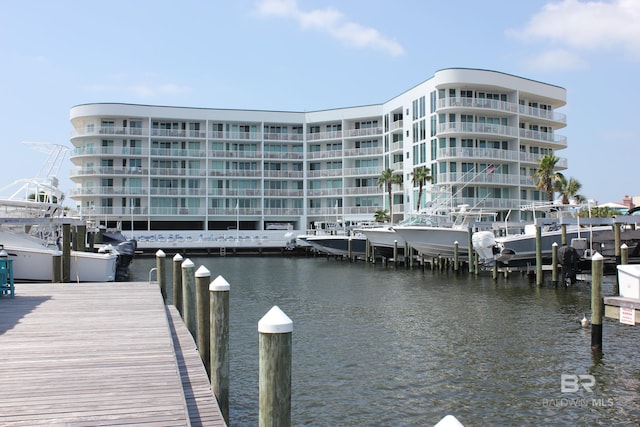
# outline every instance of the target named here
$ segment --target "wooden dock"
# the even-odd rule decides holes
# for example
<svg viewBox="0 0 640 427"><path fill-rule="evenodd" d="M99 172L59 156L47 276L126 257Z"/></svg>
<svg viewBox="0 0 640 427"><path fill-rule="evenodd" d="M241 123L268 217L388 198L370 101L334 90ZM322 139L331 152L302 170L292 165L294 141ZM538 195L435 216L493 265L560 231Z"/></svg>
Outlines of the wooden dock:
<svg viewBox="0 0 640 427"><path fill-rule="evenodd" d="M144 425L167 426L225 426L215 399L210 391L207 376L192 339L174 307L165 307L157 286L140 282L77 284L16 284L16 299L0 298L0 424L6 426L62 425L67 426Z"/></svg>

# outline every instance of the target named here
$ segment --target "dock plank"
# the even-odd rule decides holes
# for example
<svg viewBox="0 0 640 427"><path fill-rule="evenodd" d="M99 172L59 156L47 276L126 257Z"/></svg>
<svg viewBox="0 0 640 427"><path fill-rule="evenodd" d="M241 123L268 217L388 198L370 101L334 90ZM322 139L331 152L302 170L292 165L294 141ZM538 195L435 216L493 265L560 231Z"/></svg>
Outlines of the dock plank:
<svg viewBox="0 0 640 427"><path fill-rule="evenodd" d="M0 401L4 402L0 415L0 425L13 426L63 425L67 426L146 425L188 426L193 425L225 425L209 388L207 400L208 379L194 345L185 337L178 339L175 330L186 329L180 318L172 319L155 285L142 282L117 283L17 284L15 299L0 298ZM184 371L184 359L195 358L189 371ZM198 385L199 400L194 399L193 383ZM174 348L177 342L186 348ZM185 380L189 387L185 393Z"/></svg>

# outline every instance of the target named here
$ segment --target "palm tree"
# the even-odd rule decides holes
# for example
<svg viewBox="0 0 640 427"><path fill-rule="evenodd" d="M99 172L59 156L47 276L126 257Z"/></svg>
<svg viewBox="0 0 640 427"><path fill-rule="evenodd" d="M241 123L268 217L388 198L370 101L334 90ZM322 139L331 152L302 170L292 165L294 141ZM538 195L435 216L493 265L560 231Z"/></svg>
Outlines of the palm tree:
<svg viewBox="0 0 640 427"><path fill-rule="evenodd" d="M378 187L382 187L386 185L389 201L389 207L390 217L393 221L393 214L392 203L393 205L392 196L392 188L393 184L402 184L402 175L398 174L395 174L393 169L387 167L381 174L377 181Z"/></svg>
<svg viewBox="0 0 640 427"><path fill-rule="evenodd" d="M553 154L548 154L540 158L537 170L532 177L536 179L535 187L547 193L549 202L553 202L554 198L554 183L563 175L560 173L555 171L555 166L560 159Z"/></svg>
<svg viewBox="0 0 640 427"><path fill-rule="evenodd" d="M570 199L574 199L578 202L582 202L585 200L584 196L578 194L582 186L582 184L574 178L570 176L568 180L561 174L557 179L554 184L554 190L558 192L561 195L563 204L569 204Z"/></svg>
<svg viewBox="0 0 640 427"><path fill-rule="evenodd" d="M376 222L383 223L389 220L388 210L377 210L374 215L374 221Z"/></svg>
<svg viewBox="0 0 640 427"><path fill-rule="evenodd" d="M426 182L432 180L432 176L430 174L430 169L424 166L420 166L415 168L411 175L412 175L412 182L414 186L418 183L419 189L416 205L416 211L419 211L420 207L420 204L423 192L423 187Z"/></svg>

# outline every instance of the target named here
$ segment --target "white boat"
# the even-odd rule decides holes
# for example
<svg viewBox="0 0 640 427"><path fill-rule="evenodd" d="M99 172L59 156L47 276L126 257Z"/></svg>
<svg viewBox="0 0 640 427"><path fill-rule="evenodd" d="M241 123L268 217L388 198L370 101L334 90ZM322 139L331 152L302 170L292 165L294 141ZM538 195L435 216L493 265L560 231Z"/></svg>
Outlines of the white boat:
<svg viewBox="0 0 640 427"><path fill-rule="evenodd" d="M53 258L60 250L55 246L62 224L85 224L83 220L65 217L63 204L64 194L58 187L58 181L55 175L61 165L68 148L60 145L36 143L30 143L37 148L49 152L49 157L39 177L17 180L0 190L0 243L12 261L14 279L20 281L51 281L53 276ZM112 247L101 253L70 251L70 277L71 281L96 282L106 282L116 280L119 253Z"/></svg>
<svg viewBox="0 0 640 427"><path fill-rule="evenodd" d="M479 231L472 236L473 249L478 252L480 264L491 264L496 261L513 267L531 265L536 265L536 230L539 225L541 232L541 256L546 263L551 259L553 244L562 245L562 224L565 223L565 234L566 242L573 243L576 248L582 251L581 255L592 250L586 242L600 239L611 240L613 235L611 225L591 226L585 227L574 216L583 207L574 205L545 204L522 206L521 210L527 210L546 213L544 218L537 218L536 222L524 225L524 232L516 234L508 234L496 237L491 231Z"/></svg>
<svg viewBox="0 0 640 427"><path fill-rule="evenodd" d="M53 277L53 265L54 255L58 255L60 261L60 253L57 249L45 246L42 242L27 235L13 233L5 231L0 231L0 244L7 253L12 264L14 279L22 282L27 281L50 282ZM103 253L98 253L71 251L70 260L70 281L89 282L106 282L115 281L118 254L113 248Z"/></svg>
<svg viewBox="0 0 640 427"><path fill-rule="evenodd" d="M461 205L455 210L447 211L439 208L435 211L416 216L413 223L408 223L391 228L413 248L426 257L435 257L439 256L450 258L454 256L455 243L458 242L458 255L460 260L468 259L469 245L469 228L491 227L495 220L497 213L479 209L469 209L469 205Z"/></svg>
<svg viewBox="0 0 640 427"><path fill-rule="evenodd" d="M303 240L309 245L320 252L332 255L345 256L349 256L349 245L351 245L351 256L364 256L366 252L366 237L360 234L348 235L329 235L305 236Z"/></svg>

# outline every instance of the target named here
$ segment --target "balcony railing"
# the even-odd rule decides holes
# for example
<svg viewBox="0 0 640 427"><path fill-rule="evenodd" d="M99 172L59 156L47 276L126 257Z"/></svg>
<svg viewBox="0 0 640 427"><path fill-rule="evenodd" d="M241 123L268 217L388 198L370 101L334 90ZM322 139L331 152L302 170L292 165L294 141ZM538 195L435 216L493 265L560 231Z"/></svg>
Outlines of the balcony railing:
<svg viewBox="0 0 640 427"><path fill-rule="evenodd" d="M546 120L558 122L566 124L566 115L552 110L530 107L510 102L483 98L461 97L451 97L438 100L438 109L453 108L457 107L468 108L474 108L487 109L509 113L517 113Z"/></svg>
<svg viewBox="0 0 640 427"><path fill-rule="evenodd" d="M509 161L517 161L520 156L520 152L511 150L507 150L488 148L455 147L454 147L452 148L444 148L438 149L437 154L439 160L443 160L449 158L460 158L462 159L467 158L478 159L482 158Z"/></svg>

